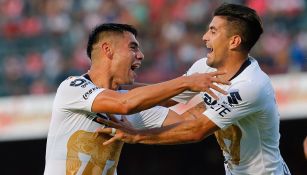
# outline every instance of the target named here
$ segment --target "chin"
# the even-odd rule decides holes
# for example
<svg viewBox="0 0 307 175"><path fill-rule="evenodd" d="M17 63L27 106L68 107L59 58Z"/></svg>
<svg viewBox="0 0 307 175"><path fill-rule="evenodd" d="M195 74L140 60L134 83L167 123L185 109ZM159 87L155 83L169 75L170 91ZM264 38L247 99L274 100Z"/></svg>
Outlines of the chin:
<svg viewBox="0 0 307 175"><path fill-rule="evenodd" d="M212 61L211 63L209 56L206 61L206 64L211 67L212 67Z"/></svg>

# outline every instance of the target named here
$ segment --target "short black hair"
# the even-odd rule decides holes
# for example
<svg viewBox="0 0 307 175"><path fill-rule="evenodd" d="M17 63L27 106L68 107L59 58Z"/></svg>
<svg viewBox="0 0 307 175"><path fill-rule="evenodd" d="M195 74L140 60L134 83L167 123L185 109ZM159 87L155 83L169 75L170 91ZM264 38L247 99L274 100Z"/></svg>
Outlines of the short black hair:
<svg viewBox="0 0 307 175"><path fill-rule="evenodd" d="M254 9L252 9L246 6L235 4L230 4L224 3L216 9L213 15L216 16L221 16L226 17L226 19L229 23L230 28L228 29L230 34L237 34L241 36L242 42L240 46L243 49L247 51L251 51L250 50L258 40L263 31L262 23L260 18Z"/></svg>
<svg viewBox="0 0 307 175"><path fill-rule="evenodd" d="M103 24L96 26L90 34L89 37L87 45L87 54L90 59L91 59L91 54L93 47L94 44L98 42L101 38L99 37L101 36L100 34L104 32L117 32L122 34L126 31L132 33L136 38L137 34L137 30L132 26L127 24L113 23L103 23Z"/></svg>

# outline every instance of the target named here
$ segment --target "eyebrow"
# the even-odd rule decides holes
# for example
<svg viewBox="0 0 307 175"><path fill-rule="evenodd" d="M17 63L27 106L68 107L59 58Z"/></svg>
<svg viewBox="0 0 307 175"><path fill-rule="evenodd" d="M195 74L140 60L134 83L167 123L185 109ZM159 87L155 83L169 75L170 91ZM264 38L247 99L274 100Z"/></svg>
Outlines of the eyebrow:
<svg viewBox="0 0 307 175"><path fill-rule="evenodd" d="M139 44L138 43L133 41L134 42L130 42L129 45L130 46L134 46L139 47Z"/></svg>
<svg viewBox="0 0 307 175"><path fill-rule="evenodd" d="M218 29L214 26L209 26L209 30L215 30L216 31Z"/></svg>

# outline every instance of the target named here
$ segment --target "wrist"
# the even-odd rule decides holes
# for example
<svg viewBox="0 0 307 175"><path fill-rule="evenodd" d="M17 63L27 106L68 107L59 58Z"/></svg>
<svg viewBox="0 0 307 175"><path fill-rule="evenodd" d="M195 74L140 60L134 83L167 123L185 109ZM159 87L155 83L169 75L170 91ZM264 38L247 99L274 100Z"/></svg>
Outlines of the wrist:
<svg viewBox="0 0 307 175"><path fill-rule="evenodd" d="M183 76L179 77L180 79L180 83L179 87L183 88L185 90L190 90L190 85L188 76Z"/></svg>

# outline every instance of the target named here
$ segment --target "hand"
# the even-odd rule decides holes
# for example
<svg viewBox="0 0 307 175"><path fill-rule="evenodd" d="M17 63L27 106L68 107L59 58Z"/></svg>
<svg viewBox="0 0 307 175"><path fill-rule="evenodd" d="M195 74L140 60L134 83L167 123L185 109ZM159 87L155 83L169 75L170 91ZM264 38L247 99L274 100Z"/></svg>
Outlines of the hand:
<svg viewBox="0 0 307 175"><path fill-rule="evenodd" d="M108 114L106 115L110 118L109 119L99 118L96 119L96 122L106 125L107 127L116 128L124 130L134 130L133 126L131 124L124 115L123 117L122 115L121 120L118 120L117 118L110 114Z"/></svg>
<svg viewBox="0 0 307 175"><path fill-rule="evenodd" d="M200 92L198 91L206 92L212 96L213 98L218 99L218 97L213 93L212 89L225 95L227 95L227 92L215 85L214 83L229 85L230 85L230 82L226 80L222 80L221 78L217 78L216 76L225 74L225 72L217 71L213 72L207 73L196 73L189 76L188 75L189 79L188 83L190 86L190 90L193 91Z"/></svg>
<svg viewBox="0 0 307 175"><path fill-rule="evenodd" d="M103 128L105 127L99 128L95 131L100 134L107 134L113 136L112 138L107 141L103 143L103 145L107 145L111 143L117 141L115 140L123 141L127 143L135 143L135 141L133 141L134 134L136 131L126 117L124 116L121 117L121 120L119 120L111 114L107 114L110 119L110 120L105 119L101 118L98 118L97 121L98 122L106 125L110 127L106 128ZM113 129L116 128L115 130ZM125 140L124 138L125 136Z"/></svg>
<svg viewBox="0 0 307 175"><path fill-rule="evenodd" d="M125 130L125 132L120 129L116 129L114 133L114 128L98 128L96 131L97 133L102 134L108 134L112 136L114 136L108 140L107 141L103 143L103 145L107 145L112 143L116 141L122 141L126 143L136 143L136 134L135 130Z"/></svg>

